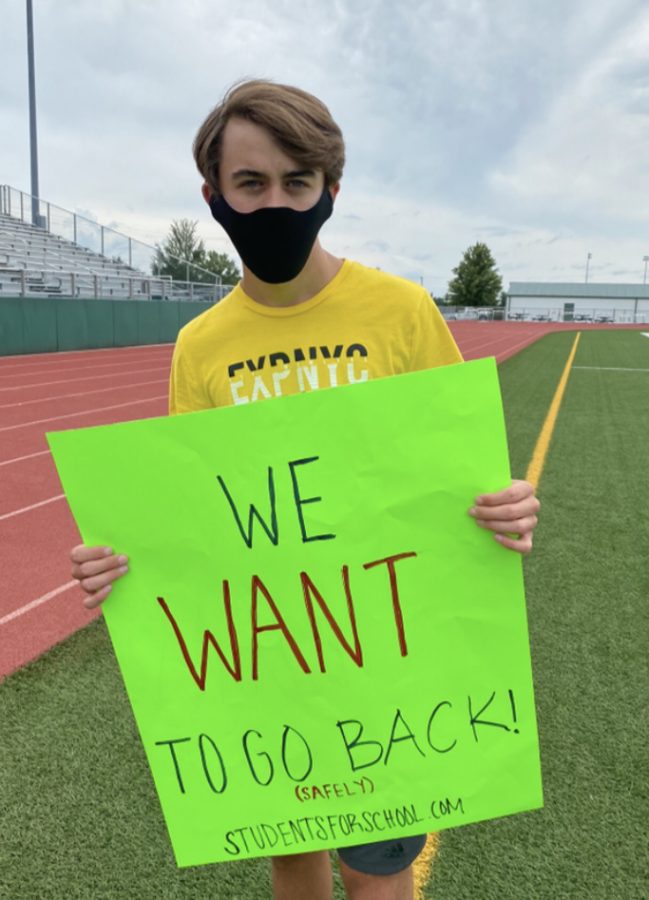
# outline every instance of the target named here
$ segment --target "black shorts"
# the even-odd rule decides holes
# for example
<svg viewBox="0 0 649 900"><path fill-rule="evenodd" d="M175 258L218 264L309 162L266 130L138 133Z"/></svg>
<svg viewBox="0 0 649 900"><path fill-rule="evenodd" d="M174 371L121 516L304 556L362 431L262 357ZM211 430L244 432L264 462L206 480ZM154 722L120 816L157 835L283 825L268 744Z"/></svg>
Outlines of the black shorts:
<svg viewBox="0 0 649 900"><path fill-rule="evenodd" d="M338 849L338 854L345 864L356 871L371 875L389 875L398 873L411 865L424 848L427 836L421 835L389 840Z"/></svg>

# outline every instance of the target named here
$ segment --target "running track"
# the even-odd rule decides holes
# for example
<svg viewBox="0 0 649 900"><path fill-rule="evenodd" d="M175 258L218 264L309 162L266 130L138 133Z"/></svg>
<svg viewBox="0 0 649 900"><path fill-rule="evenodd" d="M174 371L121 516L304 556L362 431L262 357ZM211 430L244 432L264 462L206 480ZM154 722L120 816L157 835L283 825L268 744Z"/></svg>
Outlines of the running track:
<svg viewBox="0 0 649 900"><path fill-rule="evenodd" d="M6 357L0 357L0 680L92 621L101 613L86 611L82 604L83 592L70 579L69 550L81 540L65 499L45 438L45 432L166 415L167 391L172 345L151 346ZM451 328L466 360L494 355L500 363L552 330L576 330L574 325L536 323L452 322ZM579 330L599 327L585 324Z"/></svg>

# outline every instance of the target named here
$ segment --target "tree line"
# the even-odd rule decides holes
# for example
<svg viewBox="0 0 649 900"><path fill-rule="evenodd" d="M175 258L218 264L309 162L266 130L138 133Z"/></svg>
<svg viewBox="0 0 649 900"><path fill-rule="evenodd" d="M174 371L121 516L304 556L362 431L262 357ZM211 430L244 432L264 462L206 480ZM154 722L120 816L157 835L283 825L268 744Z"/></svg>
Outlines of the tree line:
<svg viewBox="0 0 649 900"><path fill-rule="evenodd" d="M172 221L168 235L161 245L156 245L156 254L152 264L152 274L171 276L174 280L213 283L216 276L224 285L236 285L241 277L237 263L226 254L206 249L203 242L196 233L198 222L186 219ZM502 287L502 279L497 269L494 257L486 244L478 242L467 249L458 265L452 271L454 276L442 301L448 305L481 307L493 307L504 304L505 296Z"/></svg>
<svg viewBox="0 0 649 900"><path fill-rule="evenodd" d="M232 285L237 284L241 276L235 261L226 254L206 249L203 242L196 233L198 222L186 219L172 221L168 235L161 245L156 245L156 252L152 265L152 274L170 276L175 280L203 283L213 283L220 278L221 284Z"/></svg>

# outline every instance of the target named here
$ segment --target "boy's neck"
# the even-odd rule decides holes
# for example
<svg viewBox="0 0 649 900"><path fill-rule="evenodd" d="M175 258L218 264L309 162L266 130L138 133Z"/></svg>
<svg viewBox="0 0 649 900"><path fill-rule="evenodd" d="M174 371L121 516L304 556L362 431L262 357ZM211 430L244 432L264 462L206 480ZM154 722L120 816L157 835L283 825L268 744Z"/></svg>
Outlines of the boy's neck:
<svg viewBox="0 0 649 900"><path fill-rule="evenodd" d="M252 299L261 304L273 307L286 307L298 305L307 301L317 294L333 279L340 269L344 260L337 258L323 249L317 240L305 266L294 280L281 284L270 284L259 279L244 265L241 286L246 294Z"/></svg>

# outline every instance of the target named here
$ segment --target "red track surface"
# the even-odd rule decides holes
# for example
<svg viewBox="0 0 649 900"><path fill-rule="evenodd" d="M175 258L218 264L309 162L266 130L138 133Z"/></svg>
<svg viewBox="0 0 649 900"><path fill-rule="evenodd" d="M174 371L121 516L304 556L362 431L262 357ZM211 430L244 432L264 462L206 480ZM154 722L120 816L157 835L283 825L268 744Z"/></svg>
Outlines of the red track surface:
<svg viewBox="0 0 649 900"><path fill-rule="evenodd" d="M99 613L86 611L82 604L83 593L70 579L69 550L81 540L66 502L45 437L45 432L165 415L168 378L172 345L151 346L0 358L0 594L0 680L93 620ZM499 363L551 331L577 329L569 324L470 322L451 322L451 328L466 360L495 355ZM583 325L579 330L606 326Z"/></svg>

